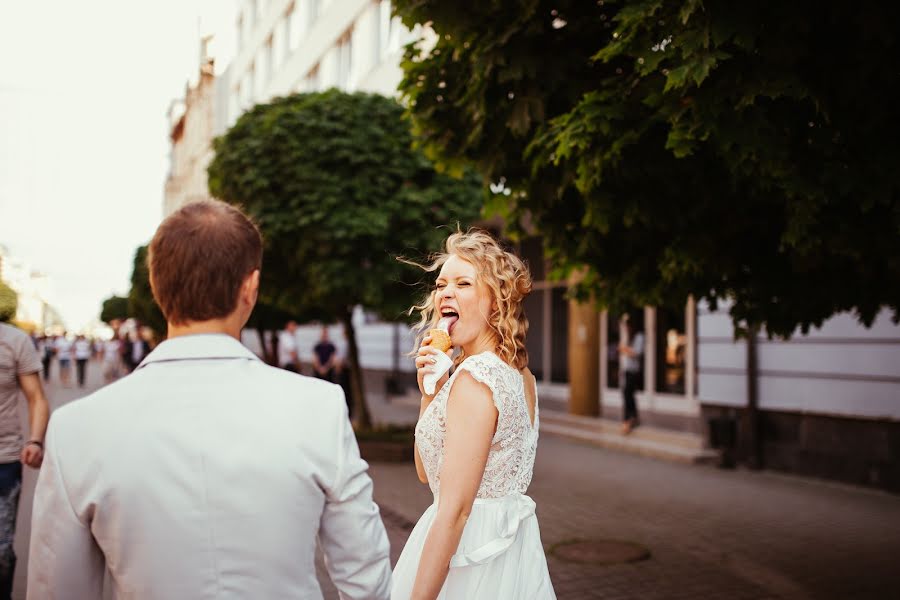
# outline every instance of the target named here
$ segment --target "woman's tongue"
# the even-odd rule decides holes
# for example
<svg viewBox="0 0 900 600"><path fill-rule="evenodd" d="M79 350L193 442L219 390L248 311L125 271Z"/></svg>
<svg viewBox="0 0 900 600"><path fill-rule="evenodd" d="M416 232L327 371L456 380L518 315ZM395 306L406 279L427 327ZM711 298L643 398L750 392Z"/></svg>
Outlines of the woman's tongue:
<svg viewBox="0 0 900 600"><path fill-rule="evenodd" d="M454 316L445 316L441 318L438 324L438 328L442 329L450 333L454 324L455 324L458 319L458 316Z"/></svg>

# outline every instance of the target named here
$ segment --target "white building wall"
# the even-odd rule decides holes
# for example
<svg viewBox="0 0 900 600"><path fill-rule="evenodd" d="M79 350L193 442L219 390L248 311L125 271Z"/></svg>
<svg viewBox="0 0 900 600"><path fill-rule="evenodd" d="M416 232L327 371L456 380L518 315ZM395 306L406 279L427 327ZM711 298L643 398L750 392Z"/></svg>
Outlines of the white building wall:
<svg viewBox="0 0 900 600"><path fill-rule="evenodd" d="M383 0L244 0L238 4L239 15L235 16L235 27L240 28L240 45L228 68L229 100L221 105L228 112L223 120L230 127L240 114L254 104L299 91L314 91L337 87L349 91L367 91L391 96L397 94L396 88L402 77L400 62L403 45L420 36L420 31L410 32L403 27L399 19L390 17L390 2Z"/></svg>
<svg viewBox="0 0 900 600"><path fill-rule="evenodd" d="M900 420L900 326L891 322L889 310L881 312L869 330L849 314L837 315L806 335L797 334L790 340L770 340L763 335L757 341L759 407L763 409L853 417ZM747 403L746 340L732 340L732 326L725 307L714 313L701 305L698 320L698 360L699 394L702 403L740 407Z"/></svg>

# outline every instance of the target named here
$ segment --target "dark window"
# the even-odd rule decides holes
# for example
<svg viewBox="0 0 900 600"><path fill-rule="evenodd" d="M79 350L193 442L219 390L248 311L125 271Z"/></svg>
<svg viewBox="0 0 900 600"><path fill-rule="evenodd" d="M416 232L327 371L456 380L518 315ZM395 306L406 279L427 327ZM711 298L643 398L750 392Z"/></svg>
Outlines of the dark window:
<svg viewBox="0 0 900 600"><path fill-rule="evenodd" d="M568 301L565 297L566 287L552 288L552 353L551 382L568 383Z"/></svg>
<svg viewBox="0 0 900 600"><path fill-rule="evenodd" d="M528 365L537 380L541 381L544 377L543 368L543 353L544 343L543 334L544 312L544 290L535 290L525 298L524 303L525 314L529 322L529 327L526 342L526 348L528 352L529 361Z"/></svg>
<svg viewBox="0 0 900 600"><path fill-rule="evenodd" d="M620 365L618 348L621 337L620 332L620 321L618 315L609 312L607 315L607 340L606 344L607 354L607 380L606 385L610 388L619 388L620 372L619 374Z"/></svg>
<svg viewBox="0 0 900 600"><path fill-rule="evenodd" d="M542 238L538 237L530 237L521 242L520 249L520 256L527 264L534 281L543 281L545 278L545 265L542 242Z"/></svg>
<svg viewBox="0 0 900 600"><path fill-rule="evenodd" d="M656 391L677 394L685 394L685 374L687 343L685 315L685 311L659 307L656 312Z"/></svg>

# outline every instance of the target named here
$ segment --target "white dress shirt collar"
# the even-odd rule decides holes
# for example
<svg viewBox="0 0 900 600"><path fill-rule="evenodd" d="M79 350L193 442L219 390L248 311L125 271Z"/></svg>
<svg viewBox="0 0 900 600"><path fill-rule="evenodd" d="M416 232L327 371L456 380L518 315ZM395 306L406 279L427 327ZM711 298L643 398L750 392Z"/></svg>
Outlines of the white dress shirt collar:
<svg viewBox="0 0 900 600"><path fill-rule="evenodd" d="M257 356L231 336L224 334L194 334L168 339L159 344L140 364L137 368L141 368L152 363L210 359L237 359L260 360Z"/></svg>

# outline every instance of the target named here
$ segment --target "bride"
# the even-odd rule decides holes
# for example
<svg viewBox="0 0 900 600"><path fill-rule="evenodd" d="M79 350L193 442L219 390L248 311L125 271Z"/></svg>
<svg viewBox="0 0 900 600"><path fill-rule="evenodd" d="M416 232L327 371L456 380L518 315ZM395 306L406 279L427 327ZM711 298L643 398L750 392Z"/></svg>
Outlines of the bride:
<svg viewBox="0 0 900 600"><path fill-rule="evenodd" d="M421 343L416 360L422 400L416 432L415 462L419 479L430 486L435 499L414 528L393 572L392 600L421 599L470 600L485 599L555 599L540 536L534 501L525 494L531 480L539 429L535 379L528 369L525 342L527 322L521 302L531 289L531 276L521 259L502 249L493 237L481 230L453 233L445 242L446 250L424 269L432 272L440 269L435 288L418 309L422 317L418 327ZM425 332L442 318L449 323L451 343L458 351L453 374L438 381L435 396L426 394L422 379L441 361Z"/></svg>

